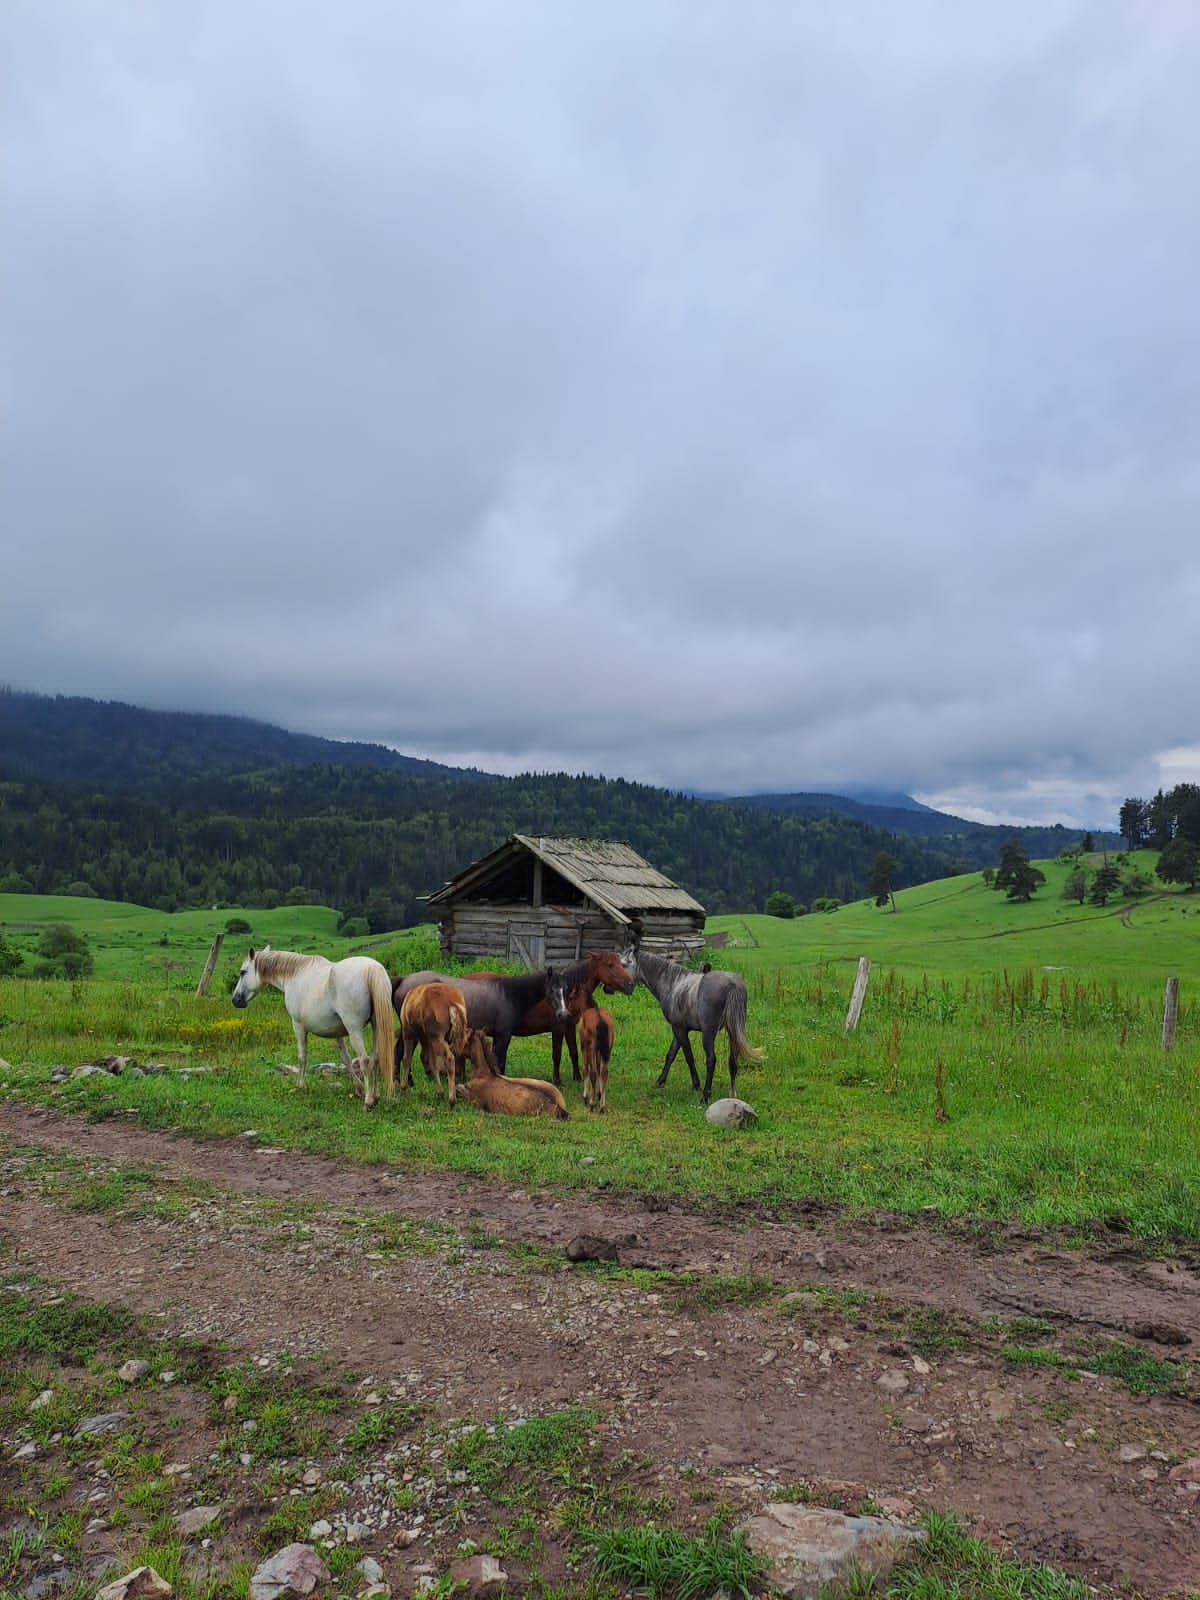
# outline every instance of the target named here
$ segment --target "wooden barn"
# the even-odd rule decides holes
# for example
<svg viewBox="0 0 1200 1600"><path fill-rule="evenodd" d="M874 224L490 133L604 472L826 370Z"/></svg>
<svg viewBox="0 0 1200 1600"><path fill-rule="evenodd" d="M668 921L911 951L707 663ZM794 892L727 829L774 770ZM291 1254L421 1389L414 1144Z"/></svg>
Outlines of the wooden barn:
<svg viewBox="0 0 1200 1600"><path fill-rule="evenodd" d="M608 841L530 837L517 834L427 898L431 914L438 919L442 953L464 958L501 957L530 966L569 964L594 949L642 946L657 953L685 954L704 945L705 908L624 844Z"/></svg>

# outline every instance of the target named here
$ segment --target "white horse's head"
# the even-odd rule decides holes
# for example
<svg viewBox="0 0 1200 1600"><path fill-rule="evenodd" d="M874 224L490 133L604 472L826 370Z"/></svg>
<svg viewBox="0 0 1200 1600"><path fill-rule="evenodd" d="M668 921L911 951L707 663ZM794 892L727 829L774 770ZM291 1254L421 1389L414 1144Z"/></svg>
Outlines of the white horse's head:
<svg viewBox="0 0 1200 1600"><path fill-rule="evenodd" d="M269 944L258 952L251 948L239 971L238 980L231 997L232 1004L239 1009L247 1006L249 1002L262 988L262 981L257 968L257 956L270 950Z"/></svg>

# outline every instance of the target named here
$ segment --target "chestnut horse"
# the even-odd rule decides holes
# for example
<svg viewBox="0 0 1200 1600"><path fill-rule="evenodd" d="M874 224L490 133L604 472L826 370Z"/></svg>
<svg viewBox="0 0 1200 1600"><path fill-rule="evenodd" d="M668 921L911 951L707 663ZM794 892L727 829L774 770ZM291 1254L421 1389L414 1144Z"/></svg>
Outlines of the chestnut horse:
<svg viewBox="0 0 1200 1600"><path fill-rule="evenodd" d="M403 1043L403 1073L399 1088L406 1090L411 1087L413 1049L419 1044L424 1068L440 1095L443 1064L448 1076L448 1103L452 1108L456 1103L456 1089L459 1067L466 1054L468 1027L465 1001L461 990L451 983L431 982L413 987L403 998L400 1008L400 1027Z"/></svg>
<svg viewBox="0 0 1200 1600"><path fill-rule="evenodd" d="M557 1018L548 1002L539 1000L523 1014L513 1031L513 1037L525 1037L550 1031L552 1038L553 1083L561 1086L560 1066L563 1043L565 1039L575 1082L580 1080L580 1058L577 1043L577 1020L579 1012L592 1004L595 988L602 985L606 992L632 994L635 982L624 962L633 960L633 951L628 951L623 958L613 949L602 951L591 951L585 960L562 969L559 974L568 992L581 994L584 1002L579 1007L569 1006L570 1014L565 1021ZM495 974L470 974L466 981Z"/></svg>
<svg viewBox="0 0 1200 1600"><path fill-rule="evenodd" d="M606 1091L615 1029L611 1011L586 1002L584 990L577 988L571 992L569 1003L573 1016L577 1018L579 1045L582 1062L584 1106L602 1112L606 1112Z"/></svg>
<svg viewBox="0 0 1200 1600"><path fill-rule="evenodd" d="M565 1023L568 1017L566 998L567 990L561 975L552 968L513 976L475 975L456 978L426 969L397 979L392 983L392 1001L398 1013L406 993L419 985L430 982L449 983L461 989L466 1004L468 1027L481 1029L492 1035L499 1069L503 1073L509 1044L523 1015L539 1002L546 1002L552 1014Z"/></svg>
<svg viewBox="0 0 1200 1600"><path fill-rule="evenodd" d="M558 1120L567 1120L569 1115L560 1089L545 1080L532 1078L511 1078L501 1075L483 1030L471 1029L468 1035L467 1046L471 1067L470 1081L464 1086L464 1094L469 1103L482 1111L522 1115L549 1115Z"/></svg>

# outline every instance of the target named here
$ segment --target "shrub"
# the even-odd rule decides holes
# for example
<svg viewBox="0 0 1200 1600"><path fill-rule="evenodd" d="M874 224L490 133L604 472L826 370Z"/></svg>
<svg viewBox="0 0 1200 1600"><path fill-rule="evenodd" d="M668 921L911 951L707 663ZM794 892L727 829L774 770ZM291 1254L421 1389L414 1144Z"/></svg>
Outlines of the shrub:
<svg viewBox="0 0 1200 1600"><path fill-rule="evenodd" d="M366 918L359 916L344 919L339 925L339 932L348 939L359 939L367 937L370 932L369 925Z"/></svg>
<svg viewBox="0 0 1200 1600"><path fill-rule="evenodd" d="M20 951L7 940L0 931L0 976L10 976L18 970L23 963L23 957Z"/></svg>
<svg viewBox="0 0 1200 1600"><path fill-rule="evenodd" d="M36 947L36 953L40 959L34 970L34 975L41 978L65 978L73 980L90 976L95 965L86 936L64 923L55 923L48 926L43 932Z"/></svg>
<svg viewBox="0 0 1200 1600"><path fill-rule="evenodd" d="M791 919L795 917L796 910L794 897L790 894L782 891L775 891L767 897L764 908L765 914L784 919Z"/></svg>
<svg viewBox="0 0 1200 1600"><path fill-rule="evenodd" d="M251 924L244 918L235 916L228 919L225 924L225 933L230 934L252 934Z"/></svg>

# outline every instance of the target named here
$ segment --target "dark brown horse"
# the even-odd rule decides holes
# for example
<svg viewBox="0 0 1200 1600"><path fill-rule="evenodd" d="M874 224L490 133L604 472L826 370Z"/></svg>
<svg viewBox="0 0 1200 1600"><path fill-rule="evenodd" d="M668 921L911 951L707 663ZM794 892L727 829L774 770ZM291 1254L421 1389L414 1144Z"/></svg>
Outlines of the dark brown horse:
<svg viewBox="0 0 1200 1600"><path fill-rule="evenodd" d="M590 951L585 960L562 969L558 973L570 998L577 993L583 997L578 1005L572 1000L570 1007L571 1014L565 1022L556 1017L549 1003L544 1000L538 1001L523 1014L513 1032L513 1037L525 1037L547 1032L552 1036L553 1083L561 1086L560 1068L562 1049L565 1040L575 1082L581 1078L577 1031L578 1013L593 1004L594 989L602 986L606 993L633 994L634 980L624 961L634 959L631 951L623 958L614 950ZM471 974L465 981L496 974Z"/></svg>
<svg viewBox="0 0 1200 1600"><path fill-rule="evenodd" d="M399 1013L406 995L417 986L432 982L449 984L460 989L466 1003L468 1027L482 1030L492 1036L499 1071L503 1072L510 1040L518 1032L521 1020L531 1008L544 1003L550 1014L564 1027L568 1020L567 999L568 987L561 974L549 969L515 975L480 975L453 977L426 969L394 980L392 986L393 1005Z"/></svg>

